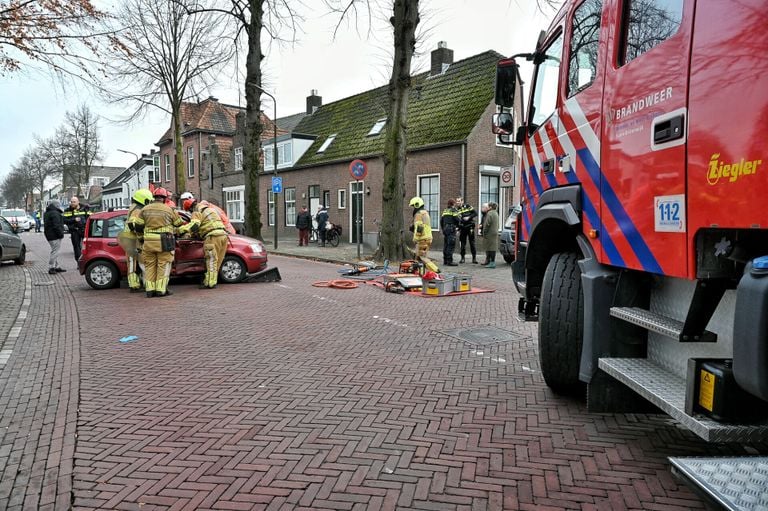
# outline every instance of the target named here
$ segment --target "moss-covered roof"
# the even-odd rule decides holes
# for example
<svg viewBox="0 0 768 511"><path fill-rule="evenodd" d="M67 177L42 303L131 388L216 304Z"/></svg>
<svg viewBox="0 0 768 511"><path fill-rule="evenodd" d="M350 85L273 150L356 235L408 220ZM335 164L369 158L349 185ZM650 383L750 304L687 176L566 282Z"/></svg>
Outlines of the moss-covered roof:
<svg viewBox="0 0 768 511"><path fill-rule="evenodd" d="M431 77L428 72L414 76L409 101L408 132L408 149L412 150L432 145L465 140L493 98L496 62L503 56L493 51L483 53L451 64L443 74ZM378 135L372 136L367 135L377 120L387 118L388 99L387 94L387 85L354 96L321 106L316 112L303 118L295 128L294 132L316 135L317 139L298 161L295 166L305 166L340 160L349 160L383 153L386 128ZM336 134L334 141L323 153L316 153L328 136Z"/></svg>

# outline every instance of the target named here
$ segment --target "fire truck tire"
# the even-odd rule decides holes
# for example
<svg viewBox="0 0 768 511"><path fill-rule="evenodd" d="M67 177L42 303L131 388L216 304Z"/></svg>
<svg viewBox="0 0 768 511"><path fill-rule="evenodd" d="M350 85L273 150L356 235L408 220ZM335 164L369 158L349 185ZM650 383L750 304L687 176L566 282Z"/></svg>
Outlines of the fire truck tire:
<svg viewBox="0 0 768 511"><path fill-rule="evenodd" d="M583 338L583 296L581 280L581 272L577 262L577 255L573 253L559 253L552 256L545 271L539 313L539 352L542 374L547 385L557 394L577 396L584 396L585 385L578 379Z"/></svg>

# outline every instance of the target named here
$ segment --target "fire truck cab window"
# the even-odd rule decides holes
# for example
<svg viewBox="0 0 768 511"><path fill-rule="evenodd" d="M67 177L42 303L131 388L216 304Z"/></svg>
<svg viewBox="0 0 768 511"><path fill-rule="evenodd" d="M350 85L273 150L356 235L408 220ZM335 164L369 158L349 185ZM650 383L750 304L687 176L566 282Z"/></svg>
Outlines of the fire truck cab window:
<svg viewBox="0 0 768 511"><path fill-rule="evenodd" d="M650 50L675 34L678 30L682 20L683 0L625 0L623 12L623 23L622 50L620 56L620 64L626 64Z"/></svg>
<svg viewBox="0 0 768 511"><path fill-rule="evenodd" d="M535 86L531 109L531 120L532 128L538 127L555 111L557 104L558 85L560 66L562 58L563 38L562 32L544 51L544 60L537 66L535 74Z"/></svg>
<svg viewBox="0 0 768 511"><path fill-rule="evenodd" d="M570 46L570 51L568 81L568 97L585 88L593 82L596 75L599 37L602 8L602 0L585 0L574 12Z"/></svg>

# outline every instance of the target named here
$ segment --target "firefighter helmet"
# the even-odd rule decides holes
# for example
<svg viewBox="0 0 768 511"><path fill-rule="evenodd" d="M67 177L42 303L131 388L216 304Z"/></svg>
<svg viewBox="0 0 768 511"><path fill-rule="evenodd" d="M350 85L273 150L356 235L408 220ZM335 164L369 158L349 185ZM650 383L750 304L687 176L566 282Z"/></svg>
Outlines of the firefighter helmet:
<svg viewBox="0 0 768 511"><path fill-rule="evenodd" d="M142 188L137 190L132 197L133 201L141 205L145 205L153 201L153 197L152 193L147 189Z"/></svg>
<svg viewBox="0 0 768 511"><path fill-rule="evenodd" d="M183 192L179 198L181 201L185 201L187 199L193 199L194 201L194 197L192 193L190 192Z"/></svg>
<svg viewBox="0 0 768 511"><path fill-rule="evenodd" d="M420 197L414 197L409 201L409 206L410 206L417 209L423 207L424 205L424 200Z"/></svg>
<svg viewBox="0 0 768 511"><path fill-rule="evenodd" d="M154 198L161 198L165 199L168 197L168 193L164 188L160 187L154 190L153 194Z"/></svg>
<svg viewBox="0 0 768 511"><path fill-rule="evenodd" d="M185 211L191 211L196 201L189 193L190 197L186 198L181 202L182 206Z"/></svg>

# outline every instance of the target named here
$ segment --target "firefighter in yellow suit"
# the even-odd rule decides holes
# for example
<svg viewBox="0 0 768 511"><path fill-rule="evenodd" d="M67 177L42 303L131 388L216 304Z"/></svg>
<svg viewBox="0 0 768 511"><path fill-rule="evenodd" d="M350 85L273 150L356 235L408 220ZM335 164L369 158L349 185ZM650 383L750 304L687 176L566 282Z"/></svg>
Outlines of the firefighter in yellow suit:
<svg viewBox="0 0 768 511"><path fill-rule="evenodd" d="M217 286L218 274L225 256L229 238L224 224L216 208L198 202L192 197L187 197L182 202L183 209L192 213L191 221L179 229L179 233L194 232L203 240L203 245L206 269L203 282L200 286L201 289L212 289Z"/></svg>
<svg viewBox="0 0 768 511"><path fill-rule="evenodd" d="M424 200L420 197L413 197L408 204L413 208L413 240L416 246L416 253L418 257L427 257L432 243L432 237L431 220L429 214L424 208Z"/></svg>
<svg viewBox="0 0 768 511"><path fill-rule="evenodd" d="M155 201L142 208L141 212L132 223L135 232L143 232L144 239L143 250L143 256L145 267L145 288L147 297L160 297L172 295L167 289L174 257L174 246L173 238L174 228L181 226L183 222L175 210L165 204L168 194L164 188L156 188L153 194ZM168 241L169 245L164 247L162 237L169 236Z"/></svg>
<svg viewBox="0 0 768 511"><path fill-rule="evenodd" d="M135 218L137 218L144 206L152 202L153 198L152 192L147 189L139 189L132 195L132 202L129 209L126 223L122 232L119 233L118 237L120 245L125 252L127 258L128 284L131 292L140 292L142 288L139 276L137 272L138 267L143 267L141 256L143 237L131 230L130 226Z"/></svg>

